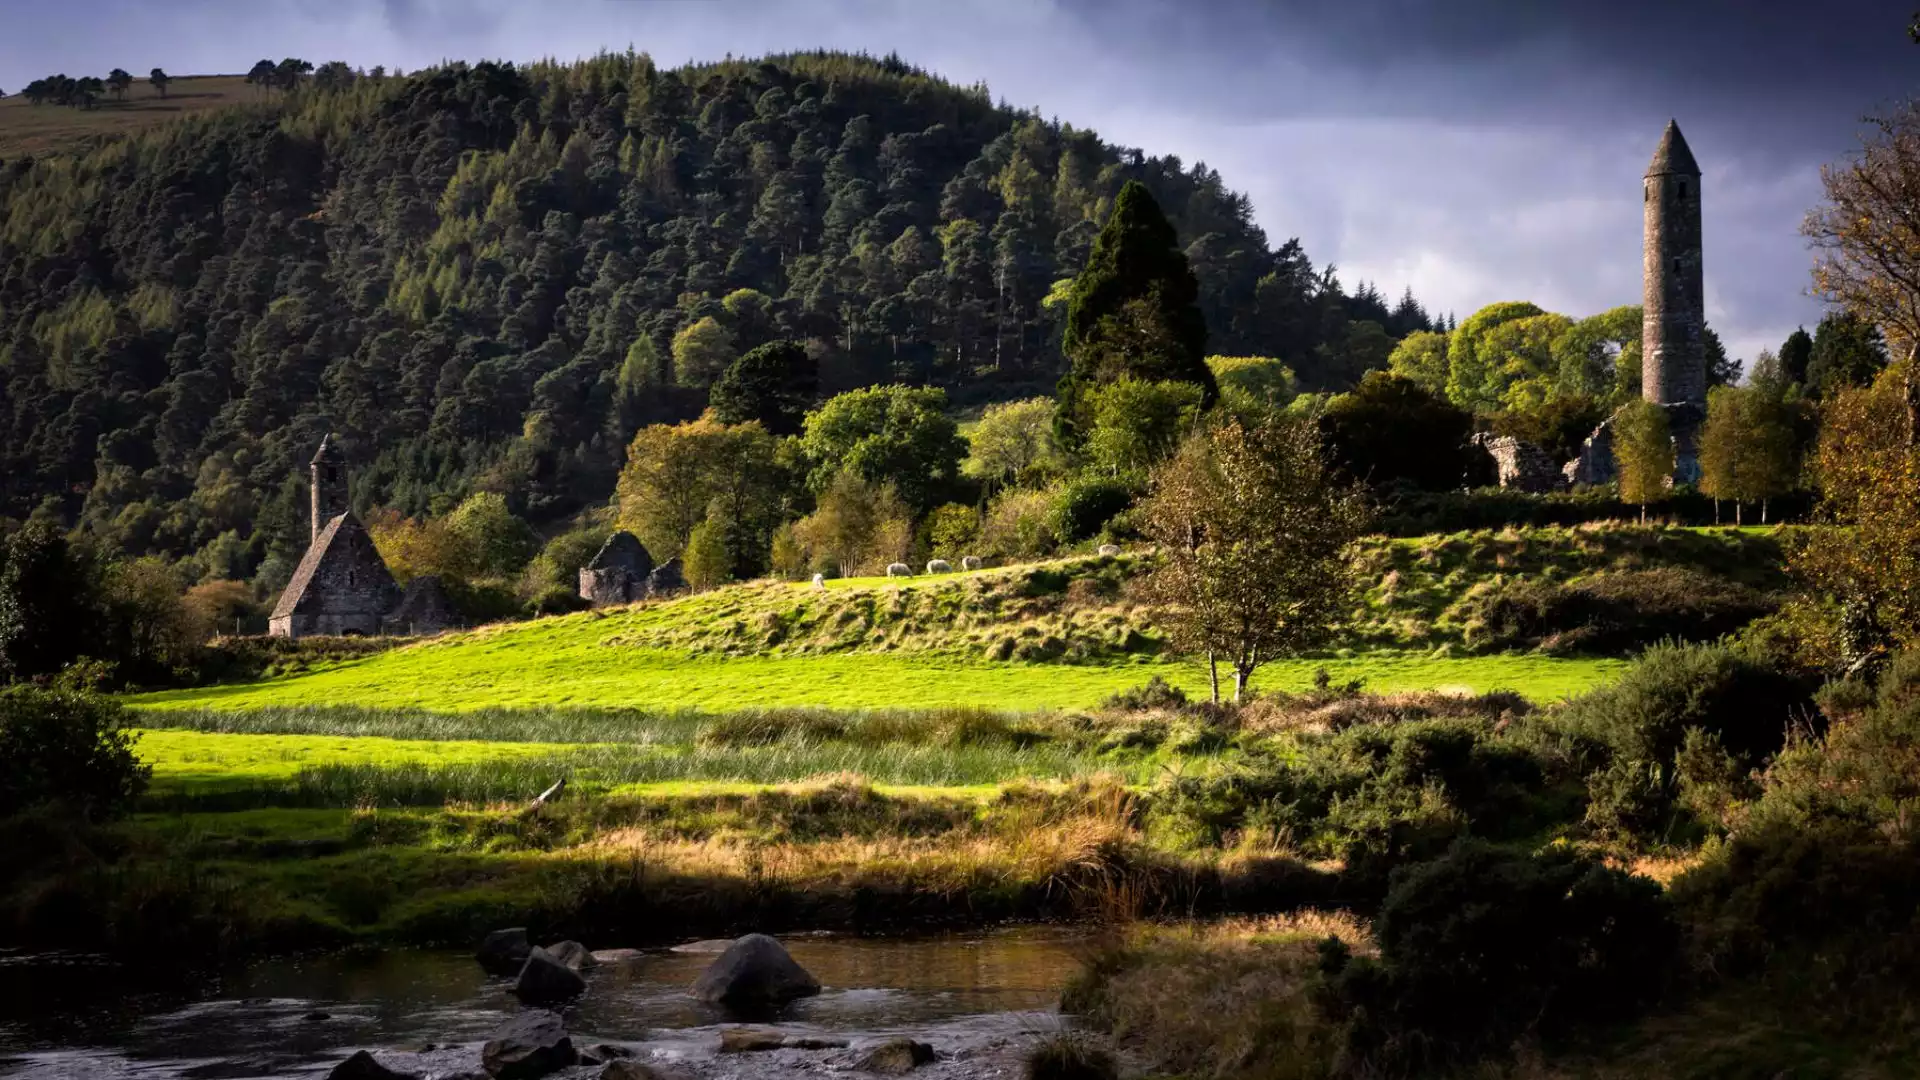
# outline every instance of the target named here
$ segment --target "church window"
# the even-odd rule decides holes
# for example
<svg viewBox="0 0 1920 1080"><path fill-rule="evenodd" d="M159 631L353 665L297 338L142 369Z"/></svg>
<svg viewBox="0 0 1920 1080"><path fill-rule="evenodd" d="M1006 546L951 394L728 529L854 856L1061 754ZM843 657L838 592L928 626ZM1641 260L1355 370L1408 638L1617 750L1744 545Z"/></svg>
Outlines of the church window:
<svg viewBox="0 0 1920 1080"><path fill-rule="evenodd" d="M1687 192L1687 187L1686 182L1683 180L1678 182L1677 192L1679 197L1685 199Z"/></svg>
<svg viewBox="0 0 1920 1080"><path fill-rule="evenodd" d="M355 574L353 570L347 570L345 576L345 581L348 588L354 587L355 583Z"/></svg>
<svg viewBox="0 0 1920 1080"><path fill-rule="evenodd" d="M1682 260L1678 258L1673 260L1673 272L1677 274L1682 271Z"/></svg>

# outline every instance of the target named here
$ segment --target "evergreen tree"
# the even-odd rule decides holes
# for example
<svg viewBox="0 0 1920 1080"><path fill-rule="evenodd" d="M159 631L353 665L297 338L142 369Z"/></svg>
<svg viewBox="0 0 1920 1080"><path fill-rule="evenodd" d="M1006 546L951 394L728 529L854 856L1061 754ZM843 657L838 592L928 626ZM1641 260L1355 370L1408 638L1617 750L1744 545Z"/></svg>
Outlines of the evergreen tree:
<svg viewBox="0 0 1920 1080"><path fill-rule="evenodd" d="M818 366L799 342L784 340L758 346L739 357L713 386L709 400L716 419L727 425L757 421L773 435L792 435L800 433L804 416L818 394Z"/></svg>
<svg viewBox="0 0 1920 1080"><path fill-rule="evenodd" d="M1075 278L1069 299L1062 348L1071 366L1060 384L1056 420L1062 444L1077 450L1092 426L1088 393L1093 387L1129 376L1152 382L1183 381L1201 386L1203 407L1212 405L1219 391L1205 360L1206 328L1198 306L1198 282L1177 243L1176 234L1145 185L1131 180L1120 192L1108 221L1096 240L1086 268Z"/></svg>
<svg viewBox="0 0 1920 1080"><path fill-rule="evenodd" d="M1808 369L1812 354L1813 338L1803 327L1799 327L1786 338L1778 352L1780 368L1787 380L1796 385L1805 386L1808 380Z"/></svg>
<svg viewBox="0 0 1920 1080"><path fill-rule="evenodd" d="M1821 398L1831 397L1843 389L1866 386L1887 366L1888 358L1881 332L1872 323L1849 312L1832 312L1823 317L1814 333L1807 365L1806 385L1811 395Z"/></svg>

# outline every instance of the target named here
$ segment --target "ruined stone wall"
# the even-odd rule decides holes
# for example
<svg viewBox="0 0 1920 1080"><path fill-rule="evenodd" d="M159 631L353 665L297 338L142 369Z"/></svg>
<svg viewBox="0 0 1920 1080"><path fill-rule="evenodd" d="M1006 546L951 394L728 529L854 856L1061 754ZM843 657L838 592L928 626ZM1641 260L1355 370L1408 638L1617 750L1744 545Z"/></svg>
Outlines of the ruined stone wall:
<svg viewBox="0 0 1920 1080"><path fill-rule="evenodd" d="M1493 458L1498 486L1533 493L1543 493L1559 489L1562 483L1562 476L1551 456L1538 447L1509 436L1494 436L1483 434L1474 437L1475 444L1483 448Z"/></svg>

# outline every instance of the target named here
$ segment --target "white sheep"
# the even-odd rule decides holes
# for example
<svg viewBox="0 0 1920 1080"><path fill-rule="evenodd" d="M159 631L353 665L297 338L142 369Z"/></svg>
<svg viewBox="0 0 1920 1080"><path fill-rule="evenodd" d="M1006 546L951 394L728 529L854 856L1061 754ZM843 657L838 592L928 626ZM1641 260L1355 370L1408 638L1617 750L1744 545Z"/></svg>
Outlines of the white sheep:
<svg viewBox="0 0 1920 1080"><path fill-rule="evenodd" d="M927 574L947 574L953 572L953 567L948 561L940 559L931 560L927 565L926 570Z"/></svg>
<svg viewBox="0 0 1920 1080"><path fill-rule="evenodd" d="M982 559L977 556L969 555L963 557L961 561L962 568L969 571L981 569L983 565Z"/></svg>
<svg viewBox="0 0 1920 1080"><path fill-rule="evenodd" d="M907 565L903 563L892 563L887 568L887 575L889 578L894 577L908 577L912 576L911 568Z"/></svg>
<svg viewBox="0 0 1920 1080"><path fill-rule="evenodd" d="M825 580L823 574L817 573L812 577L812 588L817 591L825 591Z"/></svg>
<svg viewBox="0 0 1920 1080"><path fill-rule="evenodd" d="M1121 548L1113 544L1104 544L1099 546L1098 551L1098 555L1103 556L1116 556L1121 554Z"/></svg>

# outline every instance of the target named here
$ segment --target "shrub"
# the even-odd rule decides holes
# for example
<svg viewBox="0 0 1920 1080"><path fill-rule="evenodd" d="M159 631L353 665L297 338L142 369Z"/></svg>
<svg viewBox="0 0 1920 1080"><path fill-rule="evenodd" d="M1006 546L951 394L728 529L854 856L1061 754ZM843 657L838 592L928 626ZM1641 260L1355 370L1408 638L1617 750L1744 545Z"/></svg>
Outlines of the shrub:
<svg viewBox="0 0 1920 1080"><path fill-rule="evenodd" d="M1335 939L1323 947L1322 1009L1346 1027L1347 1055L1355 1073L1420 1071L1501 1051L1524 1034L1553 1035L1575 1024L1630 1017L1661 994L1676 957L1680 934L1659 884L1560 851L1536 855L1506 851L1477 841L1461 841L1441 858L1397 871L1375 924L1380 956L1356 959Z"/></svg>
<svg viewBox="0 0 1920 1080"><path fill-rule="evenodd" d="M1117 1060L1113 1053L1095 1042L1091 1037L1075 1032L1061 1032L1036 1044L1027 1052L1022 1071L1025 1080L1116 1080L1121 1075Z"/></svg>
<svg viewBox="0 0 1920 1080"><path fill-rule="evenodd" d="M928 550L936 558L957 562L966 555L972 554L979 541L981 528L981 515L973 506L949 503L936 508L930 512L923 527Z"/></svg>
<svg viewBox="0 0 1920 1080"><path fill-rule="evenodd" d="M565 614L585 610L591 606L590 602L580 596L576 590L558 586L548 586L528 600L525 606L525 613L532 617Z"/></svg>
<svg viewBox="0 0 1920 1080"><path fill-rule="evenodd" d="M1031 559L1051 554L1059 542L1053 521L1051 496L1045 492L1022 489L1009 489L997 496L990 505L982 529L982 543L992 554L1009 559Z"/></svg>
<svg viewBox="0 0 1920 1080"><path fill-rule="evenodd" d="M1702 824L1677 801L1688 781L1703 778L1683 774L1680 758L1693 730L1697 760L1706 736L1742 770L1759 765L1785 745L1790 724L1811 702L1800 682L1729 646L1664 643L1648 649L1617 681L1572 701L1552 723L1580 768L1590 769L1588 822L1605 833L1643 841L1669 835L1674 828Z"/></svg>
<svg viewBox="0 0 1920 1080"><path fill-rule="evenodd" d="M105 817L124 811L145 788L151 771L133 755L133 736L125 730L128 715L122 707L106 698L71 691L18 687L0 692L0 816L11 815L33 806L58 802L88 817Z"/></svg>
<svg viewBox="0 0 1920 1080"><path fill-rule="evenodd" d="M1776 600L1757 589L1691 568L1663 567L1653 569L1604 572L1567 584L1513 578L1469 599L1462 604L1466 641L1472 647L1499 650L1540 647L1554 653L1617 653L1665 639L1712 640L1733 632L1777 608Z"/></svg>
<svg viewBox="0 0 1920 1080"><path fill-rule="evenodd" d="M1078 543L1098 535L1109 522L1131 505L1133 496L1127 486L1115 480L1092 477L1079 477L1055 489L1050 509L1051 532L1064 543Z"/></svg>

